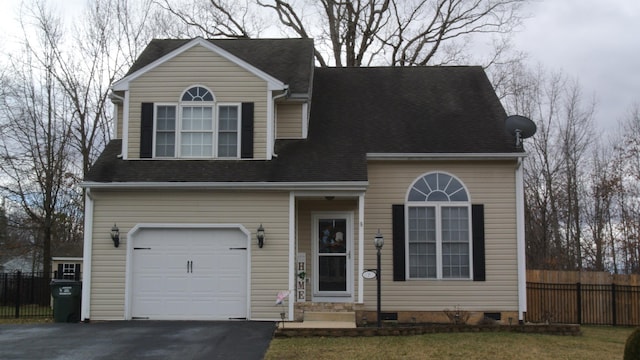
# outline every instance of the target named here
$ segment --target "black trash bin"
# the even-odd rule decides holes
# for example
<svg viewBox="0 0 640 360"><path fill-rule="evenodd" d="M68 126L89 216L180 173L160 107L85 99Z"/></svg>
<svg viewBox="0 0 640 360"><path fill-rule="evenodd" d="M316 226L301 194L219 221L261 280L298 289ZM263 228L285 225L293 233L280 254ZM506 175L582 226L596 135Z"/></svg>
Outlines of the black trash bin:
<svg viewBox="0 0 640 360"><path fill-rule="evenodd" d="M53 300L53 304L54 322L76 322L80 321L82 284L81 281L55 279L50 283Z"/></svg>

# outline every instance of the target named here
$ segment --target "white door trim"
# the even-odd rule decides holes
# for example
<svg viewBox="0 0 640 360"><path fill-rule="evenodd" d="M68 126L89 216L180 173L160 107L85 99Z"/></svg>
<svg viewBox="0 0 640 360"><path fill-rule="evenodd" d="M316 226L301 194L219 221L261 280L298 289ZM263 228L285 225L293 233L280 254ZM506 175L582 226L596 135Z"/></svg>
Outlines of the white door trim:
<svg viewBox="0 0 640 360"><path fill-rule="evenodd" d="M354 234L353 223L354 215L352 211L330 211L326 212L311 212L311 234L312 250L313 254L312 259L312 276L313 280L312 291L312 301L317 302L353 302L354 286L353 266L354 256L353 252L354 246ZM317 238L319 233L318 222L322 218L331 218L338 219L342 218L346 219L345 240L347 254L346 257L346 274L347 290L344 292L326 292L322 293L318 291L319 274L318 269L318 254L319 248Z"/></svg>
<svg viewBox="0 0 640 360"><path fill-rule="evenodd" d="M133 277L132 268L133 252L135 237L141 230L146 229L235 229L239 230L246 235L247 241L247 293L246 309L247 319L251 319L251 290L250 286L251 282L251 233L241 224L193 224L171 223L141 223L135 225L127 234L126 242L127 246L126 255L126 261L124 319L127 320L132 320L132 285Z"/></svg>

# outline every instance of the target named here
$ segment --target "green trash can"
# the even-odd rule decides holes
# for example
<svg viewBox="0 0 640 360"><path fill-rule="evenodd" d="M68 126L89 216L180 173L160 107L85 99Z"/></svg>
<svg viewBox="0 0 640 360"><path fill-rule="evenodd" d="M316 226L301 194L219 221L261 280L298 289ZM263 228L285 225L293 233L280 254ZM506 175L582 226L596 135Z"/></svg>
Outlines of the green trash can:
<svg viewBox="0 0 640 360"><path fill-rule="evenodd" d="M82 284L80 281L56 279L50 283L53 300L53 306L54 322L76 322L80 321Z"/></svg>

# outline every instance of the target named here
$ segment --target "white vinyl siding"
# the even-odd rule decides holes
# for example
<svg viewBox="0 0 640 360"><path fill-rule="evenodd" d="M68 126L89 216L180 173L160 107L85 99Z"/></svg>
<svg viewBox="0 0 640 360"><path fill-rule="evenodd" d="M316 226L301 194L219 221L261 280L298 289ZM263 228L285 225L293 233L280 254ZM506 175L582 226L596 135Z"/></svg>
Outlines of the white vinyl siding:
<svg viewBox="0 0 640 360"><path fill-rule="evenodd" d="M382 272L383 306L394 311L432 311L439 312L457 305L462 309L472 311L518 311L518 301L515 184L516 160L497 161L368 161L369 187L366 194L365 211L366 218L365 237L365 267L376 263L376 252L371 240L379 227L385 238L385 244L382 250ZM471 198L471 204L484 204L485 227L486 281L478 282L453 279L440 279L436 281L393 281L392 221L391 208L393 204L404 204L408 195L408 190L416 179L426 173L435 171L453 174L464 183ZM376 289L375 282L364 281L365 310L376 310Z"/></svg>
<svg viewBox="0 0 640 360"><path fill-rule="evenodd" d="M90 319L95 320L118 320L124 318L127 233L135 226L142 223L151 224L240 224L251 232L250 243L250 315L251 319L280 319L280 308L274 306L275 294L279 291L288 289L289 192L274 192L195 190L191 191L165 190L110 191L93 189L94 211L92 256L91 309ZM110 230L115 222L120 229L121 243L119 248L115 248L109 236ZM264 248L258 248L255 233L260 223L264 226L266 237Z"/></svg>
<svg viewBox="0 0 640 360"><path fill-rule="evenodd" d="M190 88L197 84L201 84L211 90L215 95L216 104L239 104L245 102L254 103L254 159L266 159L267 135L267 83L261 79L224 58L200 46L196 46L131 81L129 91L130 102L129 107L128 154L129 159L139 159L140 145L140 120L142 103L169 104L177 104L185 90Z"/></svg>

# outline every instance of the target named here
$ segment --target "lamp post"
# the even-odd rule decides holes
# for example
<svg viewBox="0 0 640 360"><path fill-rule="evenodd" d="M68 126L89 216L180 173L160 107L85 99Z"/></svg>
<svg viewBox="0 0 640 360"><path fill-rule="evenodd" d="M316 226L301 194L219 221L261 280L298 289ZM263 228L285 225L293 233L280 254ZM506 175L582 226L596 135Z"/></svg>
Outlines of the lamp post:
<svg viewBox="0 0 640 360"><path fill-rule="evenodd" d="M378 230L374 238L374 244L377 250L377 268L376 272L377 286L377 327L380 328L381 326L381 250L384 244L384 239L379 229Z"/></svg>

